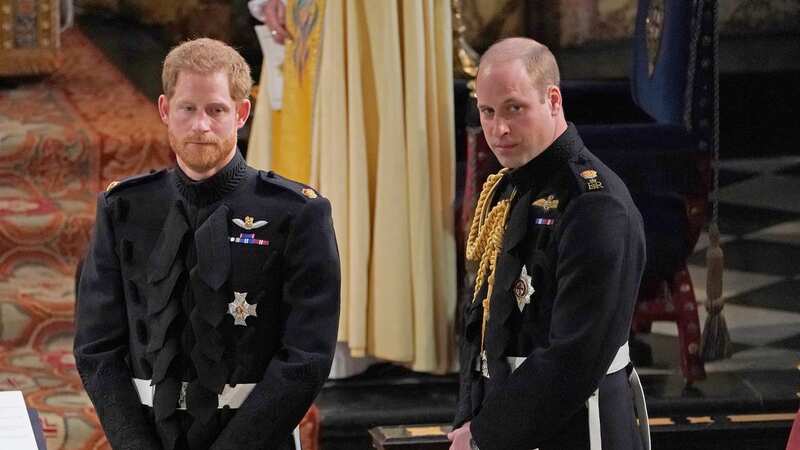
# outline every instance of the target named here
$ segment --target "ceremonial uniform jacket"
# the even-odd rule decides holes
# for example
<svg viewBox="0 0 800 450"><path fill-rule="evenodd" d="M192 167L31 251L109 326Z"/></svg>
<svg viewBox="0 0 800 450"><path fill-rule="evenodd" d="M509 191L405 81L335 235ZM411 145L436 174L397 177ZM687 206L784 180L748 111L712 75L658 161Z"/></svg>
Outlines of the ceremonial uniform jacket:
<svg viewBox="0 0 800 450"><path fill-rule="evenodd" d="M290 435L311 404L328 375L336 342L340 296L340 268L328 201L303 185L248 167L239 152L219 173L202 182L194 182L176 168L124 181L99 196L94 234L79 283L74 350L77 368L113 449L290 449ZM241 407L234 409L217 402L223 390L235 389L237 384L255 384ZM131 378L153 385L152 407L143 405Z"/></svg>
<svg viewBox="0 0 800 450"><path fill-rule="evenodd" d="M489 379L475 369L481 346L482 300L486 295L486 286L465 309L465 329L460 348L461 384L455 427L471 420L471 433L480 450L552 450L589 449L586 400L599 388L599 395L603 449L625 450L640 449L626 369L612 375L605 375L620 346L626 343L645 259L642 219L621 179L585 148L573 124L549 147L526 165L506 174L498 187L495 202L514 193L496 269L485 343ZM523 363L513 371L507 357L526 357Z"/></svg>

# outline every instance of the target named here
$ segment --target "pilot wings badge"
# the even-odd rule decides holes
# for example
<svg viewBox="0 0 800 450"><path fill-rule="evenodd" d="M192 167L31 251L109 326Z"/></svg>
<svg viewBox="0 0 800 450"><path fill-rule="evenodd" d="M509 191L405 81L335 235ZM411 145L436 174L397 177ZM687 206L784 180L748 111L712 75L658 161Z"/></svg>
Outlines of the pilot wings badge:
<svg viewBox="0 0 800 450"><path fill-rule="evenodd" d="M559 200L552 195L550 195L546 198L540 198L534 201L532 205L542 208L546 212L551 209L557 209L559 204Z"/></svg>
<svg viewBox="0 0 800 450"><path fill-rule="evenodd" d="M251 230L260 228L268 224L268 221L262 220L255 221L253 217L249 216L245 216L244 220L237 218L233 218L232 222L238 226L246 230Z"/></svg>

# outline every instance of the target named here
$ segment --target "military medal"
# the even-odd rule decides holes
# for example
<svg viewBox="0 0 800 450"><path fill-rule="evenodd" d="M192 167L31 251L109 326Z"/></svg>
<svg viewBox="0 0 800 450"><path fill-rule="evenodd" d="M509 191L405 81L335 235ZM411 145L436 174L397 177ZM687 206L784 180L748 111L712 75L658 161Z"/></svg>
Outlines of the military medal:
<svg viewBox="0 0 800 450"><path fill-rule="evenodd" d="M238 237L229 236L229 241L234 243L249 244L264 246L269 246L269 240L257 239L255 237L255 233L240 233ZM264 220L256 220L250 216L245 216L244 220L237 218L233 218L232 222L241 228L248 230L254 230L262 227L268 224L268 221Z"/></svg>
<svg viewBox="0 0 800 450"><path fill-rule="evenodd" d="M527 272L526 266L523 265L519 278L514 282L513 289L520 312L524 311L525 305L530 304L530 297L535 291L532 284L532 277Z"/></svg>
<svg viewBox="0 0 800 450"><path fill-rule="evenodd" d="M540 198L531 203L531 205L541 208L544 213L552 209L557 209L559 205L559 200L553 195L549 195L545 198ZM535 219L535 224L540 225L553 225L555 221L554 219L545 217L540 217Z"/></svg>
<svg viewBox="0 0 800 450"><path fill-rule="evenodd" d="M262 220L255 221L253 217L249 216L245 216L244 220L237 218L233 218L232 222L238 226L246 230L251 230L260 228L268 224L268 221Z"/></svg>
<svg viewBox="0 0 800 450"><path fill-rule="evenodd" d="M249 304L246 300L247 293L234 292L235 299L228 304L228 313L234 317L234 324L236 325L247 326L246 322L246 318L252 316L257 317L255 304Z"/></svg>
<svg viewBox="0 0 800 450"><path fill-rule="evenodd" d="M265 246L269 246L269 240L256 239L254 233L242 233L237 237L229 237L229 241L234 243L249 244Z"/></svg>

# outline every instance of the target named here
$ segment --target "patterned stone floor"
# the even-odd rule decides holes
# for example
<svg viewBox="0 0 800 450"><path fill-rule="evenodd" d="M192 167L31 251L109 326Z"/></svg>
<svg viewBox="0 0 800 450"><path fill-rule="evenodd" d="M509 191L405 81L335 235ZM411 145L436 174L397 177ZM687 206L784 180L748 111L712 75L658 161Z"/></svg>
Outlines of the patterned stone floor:
<svg viewBox="0 0 800 450"><path fill-rule="evenodd" d="M735 159L721 162L720 185L720 226L722 246L725 258L725 270L723 276L723 297L727 303L724 310L734 349L733 358L705 364L708 373L755 370L795 370L800 359L800 156L755 159ZM642 371L647 374L666 373L672 370L672 342L678 332L673 323L655 323L650 341L657 347L655 365ZM705 250L708 244L707 236L703 235L689 260L689 266L698 302L705 302ZM705 308L700 308L701 327L705 320Z"/></svg>

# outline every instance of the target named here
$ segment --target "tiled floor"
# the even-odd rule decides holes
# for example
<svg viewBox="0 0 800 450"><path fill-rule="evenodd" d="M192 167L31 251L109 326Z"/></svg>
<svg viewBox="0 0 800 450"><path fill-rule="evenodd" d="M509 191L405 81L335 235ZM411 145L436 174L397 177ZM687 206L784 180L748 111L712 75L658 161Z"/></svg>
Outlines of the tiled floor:
<svg viewBox="0 0 800 450"><path fill-rule="evenodd" d="M733 355L729 360L707 363L706 369L708 373L735 371L782 370L795 370L800 360L800 156L783 156L771 158L724 160L720 163L720 228L724 255L723 294L726 304L724 311L733 344ZM654 346L655 362L653 366L642 370L645 374L669 373L676 371L674 346L677 333L675 325L670 323L656 323L647 339ZM707 236L702 235L690 260L689 268L698 302L705 302L705 253L708 242ZM700 308L701 327L705 320L705 309Z"/></svg>

